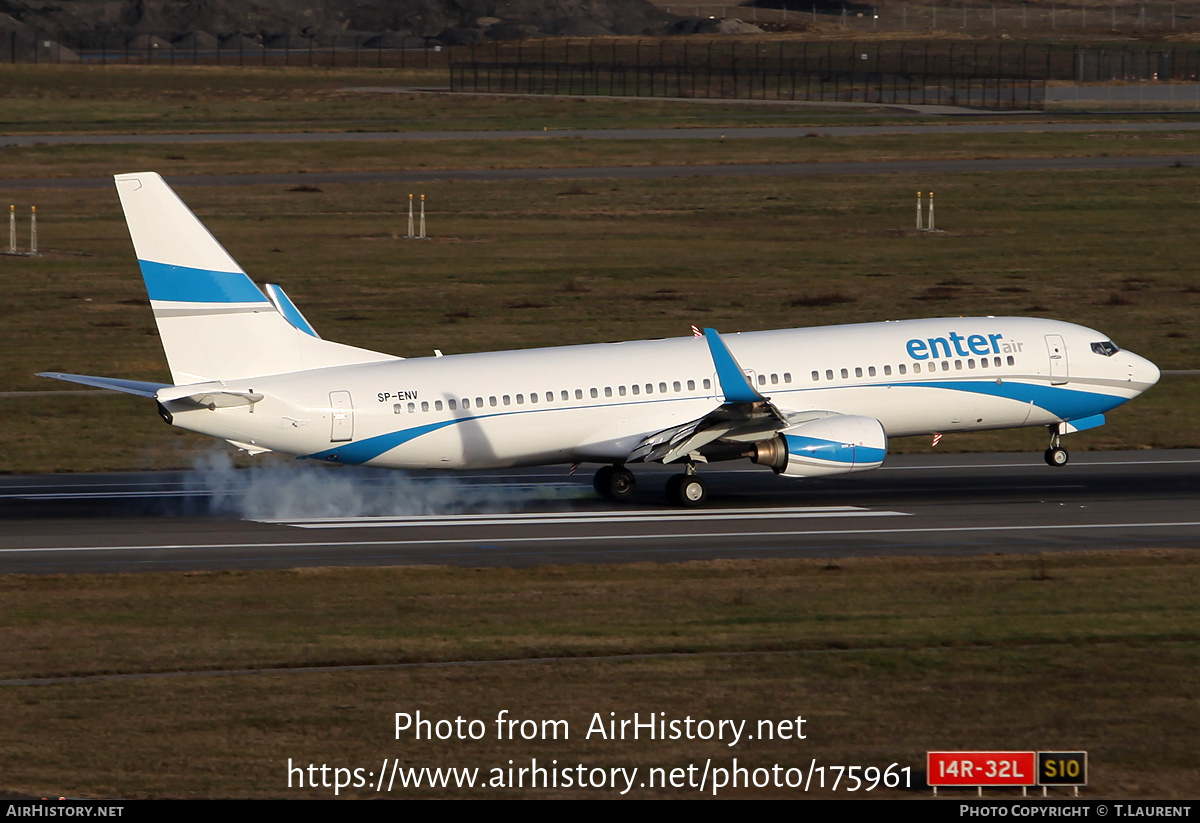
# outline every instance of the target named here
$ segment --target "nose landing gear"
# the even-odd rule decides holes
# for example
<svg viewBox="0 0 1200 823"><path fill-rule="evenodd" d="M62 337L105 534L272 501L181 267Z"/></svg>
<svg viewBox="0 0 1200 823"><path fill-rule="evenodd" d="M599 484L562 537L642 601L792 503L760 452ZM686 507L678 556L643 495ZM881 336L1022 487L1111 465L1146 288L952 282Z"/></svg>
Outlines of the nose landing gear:
<svg viewBox="0 0 1200 823"><path fill-rule="evenodd" d="M1060 437L1055 426L1050 426L1051 438L1051 442L1044 454L1044 459L1047 464L1052 467L1058 467L1065 466L1069 460L1069 455L1066 449L1062 448L1060 444Z"/></svg>

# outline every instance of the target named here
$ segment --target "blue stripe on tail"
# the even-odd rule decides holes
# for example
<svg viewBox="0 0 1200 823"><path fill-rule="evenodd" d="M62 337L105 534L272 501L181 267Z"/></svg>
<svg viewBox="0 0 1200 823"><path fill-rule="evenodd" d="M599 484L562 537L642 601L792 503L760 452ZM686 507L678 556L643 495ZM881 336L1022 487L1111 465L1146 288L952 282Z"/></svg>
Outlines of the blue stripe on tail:
<svg viewBox="0 0 1200 823"><path fill-rule="evenodd" d="M160 301L208 303L229 303L268 302L264 295L244 273L214 271L140 260L141 269L150 299Z"/></svg>

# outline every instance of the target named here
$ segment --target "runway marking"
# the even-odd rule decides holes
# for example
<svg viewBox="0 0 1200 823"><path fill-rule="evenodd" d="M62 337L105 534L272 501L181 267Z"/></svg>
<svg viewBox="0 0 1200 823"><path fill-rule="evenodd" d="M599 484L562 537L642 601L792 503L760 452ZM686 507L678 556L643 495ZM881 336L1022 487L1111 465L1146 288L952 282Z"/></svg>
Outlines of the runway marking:
<svg viewBox="0 0 1200 823"><path fill-rule="evenodd" d="M624 540L721 539L732 538L799 537L908 534L962 533L1089 530L1102 529L1142 529L1200 527L1200 521L1175 521L1171 522L1135 522L1078 524L896 528L874 529L846 529L695 533L586 535L543 537L490 537L485 539L463 538L429 538L409 540L340 541L162 544L144 545L11 548L0 549L0 554L100 552L109 551L158 551L181 550L315 548L390 546L394 547L459 544L482 544L563 543Z"/></svg>
<svg viewBox="0 0 1200 823"><path fill-rule="evenodd" d="M309 529L350 528L476 526L496 526L529 524L546 525L589 523L659 522L764 519L796 519L842 517L910 516L907 512L874 511L852 506L818 506L751 509L708 509L697 511L682 511L675 509L632 510L623 512L603 511L582 511L555 513L466 514L458 515L364 516L321 518L252 519L253 522Z"/></svg>

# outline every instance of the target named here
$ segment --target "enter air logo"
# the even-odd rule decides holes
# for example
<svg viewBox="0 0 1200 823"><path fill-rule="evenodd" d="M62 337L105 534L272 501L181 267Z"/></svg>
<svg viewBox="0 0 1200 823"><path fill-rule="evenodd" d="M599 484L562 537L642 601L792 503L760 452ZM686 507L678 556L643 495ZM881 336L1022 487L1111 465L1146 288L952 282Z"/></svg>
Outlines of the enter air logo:
<svg viewBox="0 0 1200 823"><path fill-rule="evenodd" d="M907 341L906 348L908 355L914 360L921 361L941 357L966 356L974 355L981 356L995 354L1021 352L1023 346L1022 342L1005 340L1002 334L979 334L961 335L956 332L951 332L945 337L934 337L925 339L915 338Z"/></svg>

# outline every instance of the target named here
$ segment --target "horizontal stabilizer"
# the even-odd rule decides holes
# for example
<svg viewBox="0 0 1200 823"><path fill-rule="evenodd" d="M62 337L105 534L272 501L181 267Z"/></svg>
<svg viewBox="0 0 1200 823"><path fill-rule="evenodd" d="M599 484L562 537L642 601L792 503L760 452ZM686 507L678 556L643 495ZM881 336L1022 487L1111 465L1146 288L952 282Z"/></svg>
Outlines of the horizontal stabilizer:
<svg viewBox="0 0 1200 823"><path fill-rule="evenodd" d="M148 382L93 376L49 372L36 374L36 376L56 379L139 396L154 398L159 391L166 388L170 388L170 384Z"/></svg>

